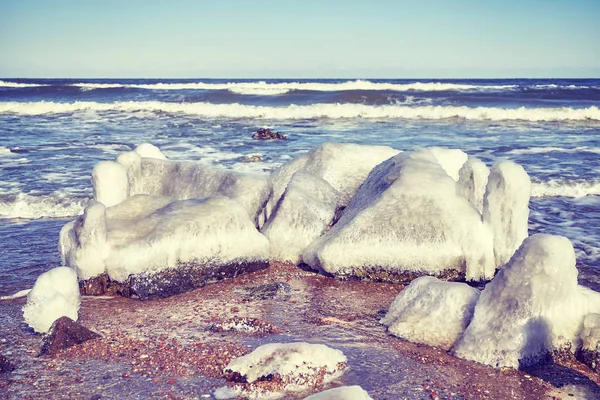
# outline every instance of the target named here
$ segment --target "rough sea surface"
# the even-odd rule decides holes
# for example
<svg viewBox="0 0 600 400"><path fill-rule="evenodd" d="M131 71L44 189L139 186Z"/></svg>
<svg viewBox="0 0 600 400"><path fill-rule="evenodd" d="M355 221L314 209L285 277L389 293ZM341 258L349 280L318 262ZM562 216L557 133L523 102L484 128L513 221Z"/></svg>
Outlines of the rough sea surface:
<svg viewBox="0 0 600 400"><path fill-rule="evenodd" d="M131 150L140 143L149 142L158 146L172 160L193 160L236 170L265 173L322 143L330 141L388 145L403 150L431 146L459 148L489 164L508 158L523 165L534 181L531 201L530 233L540 232L564 235L574 242L583 283L597 288L600 277L600 79L564 80L270 80L86 80L33 80L1 79L0 88L0 297L32 286L38 274L59 264L58 233L66 222L81 213L91 195L90 172L96 162L113 159L119 152ZM289 136L286 141L258 141L251 138L253 132L266 125ZM246 162L251 155L261 155L263 162Z"/></svg>

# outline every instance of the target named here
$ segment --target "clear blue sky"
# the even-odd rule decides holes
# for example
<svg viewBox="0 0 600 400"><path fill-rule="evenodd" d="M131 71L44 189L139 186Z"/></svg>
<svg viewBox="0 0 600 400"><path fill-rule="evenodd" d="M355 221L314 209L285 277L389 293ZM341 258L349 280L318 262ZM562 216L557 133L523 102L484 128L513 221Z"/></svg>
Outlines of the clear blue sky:
<svg viewBox="0 0 600 400"><path fill-rule="evenodd" d="M600 77L600 0L397 0L393 1L257 0L0 0L0 77L359 77Z"/></svg>

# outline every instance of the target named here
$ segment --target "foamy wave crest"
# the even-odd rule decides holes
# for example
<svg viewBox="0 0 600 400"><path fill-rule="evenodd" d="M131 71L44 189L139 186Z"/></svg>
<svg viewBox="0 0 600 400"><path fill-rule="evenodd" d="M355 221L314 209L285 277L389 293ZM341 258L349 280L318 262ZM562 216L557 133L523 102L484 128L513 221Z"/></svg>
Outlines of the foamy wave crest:
<svg viewBox="0 0 600 400"><path fill-rule="evenodd" d="M543 154L555 152L571 154L576 153L587 153L600 154L600 148L583 146L573 148L551 147L535 147L524 149L517 149L509 151L508 154L522 155L535 154Z"/></svg>
<svg viewBox="0 0 600 400"><path fill-rule="evenodd" d="M532 197L566 197L579 198L591 195L600 195L600 181L573 180L561 179L553 179L543 182L533 182L532 187Z"/></svg>
<svg viewBox="0 0 600 400"><path fill-rule="evenodd" d="M315 82L291 82L269 83L264 81L250 82L208 83L203 82L189 83L171 83L137 84L89 83L76 83L71 85L79 87L83 90L103 89L120 87L125 88L134 88L156 90L227 90L238 94L261 95L277 95L296 90L311 91L349 91L353 90L386 91L476 91L513 89L519 87L515 85L479 85L433 82L419 82L403 84L375 82L364 80L357 80L337 83Z"/></svg>
<svg viewBox="0 0 600 400"><path fill-rule="evenodd" d="M0 87L21 88L29 87L48 86L48 85L43 84L21 83L4 81L0 80Z"/></svg>
<svg viewBox="0 0 600 400"><path fill-rule="evenodd" d="M27 219L72 217L82 213L89 199L75 198L71 198L61 193L55 192L49 195L31 195L24 193L20 193L16 195L6 195L0 196L0 219L26 218Z"/></svg>
<svg viewBox="0 0 600 400"><path fill-rule="evenodd" d="M529 121L533 122L552 121L600 121L600 109L595 106L579 109L567 108L527 108L523 107L512 109L503 108L452 106L425 106L383 105L379 106L349 103L301 105L292 105L279 107L243 105L238 103L232 104L195 103L145 102L129 102L108 103L86 102L65 103L45 102L0 102L0 113L11 113L31 115L93 111L100 112L128 112L143 111L190 114L210 118L255 118L282 120L329 118L333 119L350 118L381 119L428 119L435 120L455 118L470 120L495 121Z"/></svg>

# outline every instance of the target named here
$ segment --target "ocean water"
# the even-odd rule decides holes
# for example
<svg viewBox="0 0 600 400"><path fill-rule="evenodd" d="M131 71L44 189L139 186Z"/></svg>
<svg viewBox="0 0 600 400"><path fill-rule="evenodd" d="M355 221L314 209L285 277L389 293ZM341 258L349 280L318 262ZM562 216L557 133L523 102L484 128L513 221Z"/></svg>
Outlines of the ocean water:
<svg viewBox="0 0 600 400"><path fill-rule="evenodd" d="M120 152L129 150L146 141L159 146L169 159L194 161L247 172L266 173L321 143L330 141L388 145L403 150L432 146L459 148L489 164L508 158L522 164L533 180L530 223L530 233L543 232L567 236L575 246L579 267L588 283L600 281L600 79L484 80L156 80L139 79L113 80L68 79L57 80L1 79L0 88L0 297L32 286L38 274L59 264L58 237L61 226L81 213L91 196L90 171L97 161L113 159ZM259 141L251 139L253 131L266 125L289 136L287 141ZM263 162L244 162L249 155L261 155Z"/></svg>

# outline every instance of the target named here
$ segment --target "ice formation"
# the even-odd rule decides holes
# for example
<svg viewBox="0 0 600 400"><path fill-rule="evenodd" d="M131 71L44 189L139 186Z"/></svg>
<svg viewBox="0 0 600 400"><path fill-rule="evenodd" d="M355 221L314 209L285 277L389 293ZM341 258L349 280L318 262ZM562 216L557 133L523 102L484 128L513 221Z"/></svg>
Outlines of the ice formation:
<svg viewBox="0 0 600 400"><path fill-rule="evenodd" d="M480 160L476 158L469 158L463 165L459 171L459 178L457 182L457 191L462 195L481 213L483 212L483 200L490 171L488 167Z"/></svg>
<svg viewBox="0 0 600 400"><path fill-rule="evenodd" d="M437 157L430 150L421 150L416 152L399 154L375 167L347 206L338 222L324 235L312 243L303 254L304 261L312 267L338 276L359 275L379 278L407 272L455 278L465 277L470 280L490 279L495 271L492 231L482 222L482 216L461 194L457 194L456 183L439 162ZM459 275L447 276L455 271ZM462 160L464 152L457 155Z"/></svg>
<svg viewBox="0 0 600 400"><path fill-rule="evenodd" d="M554 350L577 349L581 346L580 329L585 315L600 312L600 294L577 284L577 270L575 266L575 254L570 240L559 236L536 234L527 238L505 266L484 289L476 305L472 321L453 350L456 356L472 360L495 367L523 367L544 361Z"/></svg>
<svg viewBox="0 0 600 400"><path fill-rule="evenodd" d="M510 161L503 161L493 166L489 175L483 206L483 220L492 229L494 236L494 249L496 265L500 267L506 263L528 235L528 224L529 210L528 205L531 192L531 182L529 177L522 166Z"/></svg>
<svg viewBox="0 0 600 400"><path fill-rule="evenodd" d="M76 274L73 269L66 267L57 267L40 275L37 279L32 290L28 293L27 302L23 309L24 318L28 325L37 332L44 333L48 331L55 320L63 316L66 316L76 321L78 317L78 312L80 304L80 298L79 287Z"/></svg>
<svg viewBox="0 0 600 400"><path fill-rule="evenodd" d="M396 297L386 315L380 322L388 327L388 331L392 334L413 342L439 347L448 350L453 346L470 322L479 294L478 290L464 283L446 282L430 276L425 276L416 279Z"/></svg>
<svg viewBox="0 0 600 400"><path fill-rule="evenodd" d="M333 219L337 208L339 193L324 180L306 172L300 171L293 175L284 193L261 231L269 240L271 244L271 259L282 261L289 261L296 264L300 262L303 250L314 240L323 234Z"/></svg>
<svg viewBox="0 0 600 400"><path fill-rule="evenodd" d="M303 342L294 343L273 343L260 346L251 353L233 360L228 365L224 371L226 375L235 377L236 385L218 389L215 393L215 397L221 399L231 398L239 396L249 398L279 398L284 396L286 392L293 392L300 391L323 385L343 375L347 359L340 350L333 349L321 344L311 344ZM267 387L260 386L261 381L278 381L277 390L271 390Z"/></svg>
<svg viewBox="0 0 600 400"><path fill-rule="evenodd" d="M600 372L600 314L593 313L586 316L583 321L583 326L579 335L582 344L580 349L576 353L576 357L582 362L587 365L596 372Z"/></svg>
<svg viewBox="0 0 600 400"><path fill-rule="evenodd" d="M399 153L400 151L387 146L375 146L346 143L324 143L308 153L299 157L288 163L283 165L272 173L271 178L273 185L273 195L269 202L268 215L276 205L283 194L294 173L298 171L304 171L322 179L327 182L340 193L339 206L346 206L358 188L375 166Z"/></svg>
<svg viewBox="0 0 600 400"><path fill-rule="evenodd" d="M101 203L91 203L82 217L64 227L61 233L61 246L66 264L76 268L80 277L84 279L106 272L111 279L124 283L130 275L154 273L168 269L176 269L187 263L205 280L213 280L228 266L234 269L254 264L266 268L269 255L269 241L258 232L246 212L245 208L235 201L225 197L212 197L177 201L169 198L146 195L136 195L112 207L105 208ZM191 281L194 277L189 275L186 280Z"/></svg>
<svg viewBox="0 0 600 400"><path fill-rule="evenodd" d="M372 400L368 393L359 386L355 385L353 386L344 386L331 389L320 392L307 397L303 400Z"/></svg>

